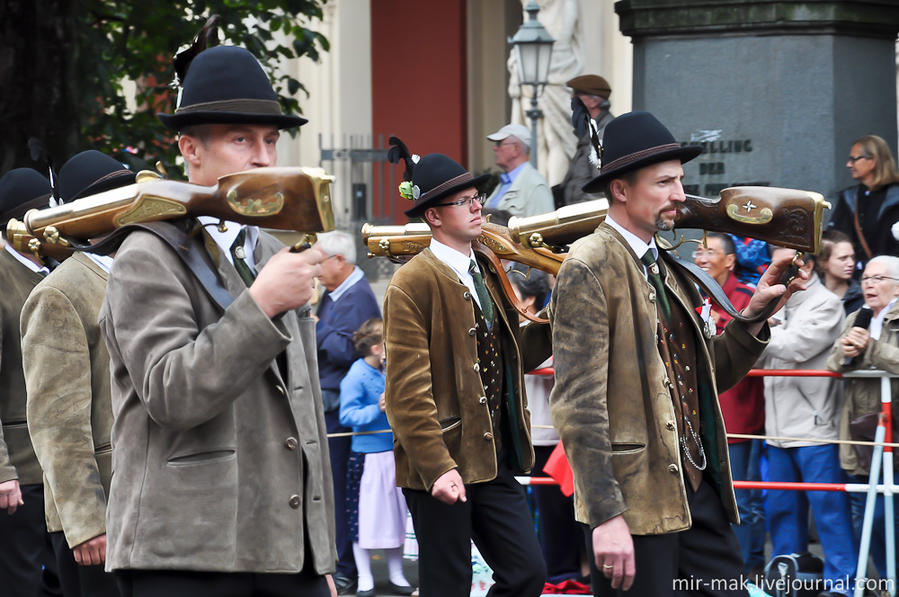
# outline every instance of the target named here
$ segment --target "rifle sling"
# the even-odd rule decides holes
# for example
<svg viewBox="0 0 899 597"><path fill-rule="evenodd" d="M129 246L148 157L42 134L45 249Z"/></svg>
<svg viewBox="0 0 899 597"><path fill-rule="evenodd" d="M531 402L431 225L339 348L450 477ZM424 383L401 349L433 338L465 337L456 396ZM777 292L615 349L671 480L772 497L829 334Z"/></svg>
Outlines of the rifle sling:
<svg viewBox="0 0 899 597"><path fill-rule="evenodd" d="M721 287L717 282L696 264L682 259L672 251L664 251L667 258L666 262L680 267L684 274L694 281L706 295L726 312L732 318L745 323L757 323L765 320L773 313L778 301L777 299L770 301L763 311L756 316L748 318L740 314L731 303Z"/></svg>
<svg viewBox="0 0 899 597"><path fill-rule="evenodd" d="M116 250L128 233L139 229L153 234L168 244L201 285L211 300L224 312L235 299L218 276L216 267L208 253L201 244L200 235L183 230L175 224L165 221L152 222L131 224L117 229L101 240L94 243L82 243L71 239L67 239L76 250L106 255Z"/></svg>

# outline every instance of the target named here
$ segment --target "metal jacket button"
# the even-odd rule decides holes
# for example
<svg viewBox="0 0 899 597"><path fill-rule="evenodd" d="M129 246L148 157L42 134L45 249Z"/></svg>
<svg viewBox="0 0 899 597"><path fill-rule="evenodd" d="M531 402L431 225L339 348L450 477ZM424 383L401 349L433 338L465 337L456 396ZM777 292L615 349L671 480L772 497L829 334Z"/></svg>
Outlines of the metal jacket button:
<svg viewBox="0 0 899 597"><path fill-rule="evenodd" d="M480 369L478 362L473 365L473 370L476 372L478 372Z"/></svg>
<svg viewBox="0 0 899 597"><path fill-rule="evenodd" d="M652 303L654 303L656 298L656 296L654 292L650 292L648 296L649 301Z"/></svg>
<svg viewBox="0 0 899 597"><path fill-rule="evenodd" d="M670 420L666 422L666 429L670 430L674 430L675 429L675 425L673 421Z"/></svg>
<svg viewBox="0 0 899 597"><path fill-rule="evenodd" d="M479 398L479 403L482 404L482 405L487 403L487 399L486 396L483 396Z"/></svg>
<svg viewBox="0 0 899 597"><path fill-rule="evenodd" d="M491 441L493 438L493 434L490 432L485 432L483 435L484 440L487 441Z"/></svg>
<svg viewBox="0 0 899 597"><path fill-rule="evenodd" d="M466 300L470 300L471 296L471 294L469 291L465 291L463 295L463 298Z"/></svg>
<svg viewBox="0 0 899 597"><path fill-rule="evenodd" d="M298 509L300 505L300 496L295 494L296 495L292 495L289 499L289 506L293 509Z"/></svg>
<svg viewBox="0 0 899 597"><path fill-rule="evenodd" d="M675 464L670 464L668 467L668 471L673 474L677 474L679 471L679 467Z"/></svg>
<svg viewBox="0 0 899 597"><path fill-rule="evenodd" d="M288 437L285 441L285 445L286 449L290 450L294 450L297 448L298 444L297 440L293 437Z"/></svg>
<svg viewBox="0 0 899 597"><path fill-rule="evenodd" d="M284 397L288 396L286 390L282 385L278 384L277 386L276 384L276 390Z"/></svg>

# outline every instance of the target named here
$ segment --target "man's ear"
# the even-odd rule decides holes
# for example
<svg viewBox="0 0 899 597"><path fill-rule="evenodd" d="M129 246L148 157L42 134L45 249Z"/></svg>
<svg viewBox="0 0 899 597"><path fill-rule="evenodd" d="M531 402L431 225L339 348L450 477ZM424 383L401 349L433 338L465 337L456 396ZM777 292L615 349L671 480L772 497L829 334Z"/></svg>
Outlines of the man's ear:
<svg viewBox="0 0 899 597"><path fill-rule="evenodd" d="M736 263L736 254L729 254L725 256L725 261L726 267L729 271L733 271L735 267Z"/></svg>
<svg viewBox="0 0 899 597"><path fill-rule="evenodd" d="M432 226L440 226L440 219L438 210L435 208L429 208L425 210L422 216L426 223Z"/></svg>
<svg viewBox="0 0 899 597"><path fill-rule="evenodd" d="M191 169L199 168L201 161L201 157L200 153L202 149L202 145L198 139L190 135L182 134L178 140L178 144L179 150L188 166Z"/></svg>
<svg viewBox="0 0 899 597"><path fill-rule="evenodd" d="M609 189L613 196L614 200L624 203L627 201L627 186L624 180L618 179L613 179L610 184Z"/></svg>

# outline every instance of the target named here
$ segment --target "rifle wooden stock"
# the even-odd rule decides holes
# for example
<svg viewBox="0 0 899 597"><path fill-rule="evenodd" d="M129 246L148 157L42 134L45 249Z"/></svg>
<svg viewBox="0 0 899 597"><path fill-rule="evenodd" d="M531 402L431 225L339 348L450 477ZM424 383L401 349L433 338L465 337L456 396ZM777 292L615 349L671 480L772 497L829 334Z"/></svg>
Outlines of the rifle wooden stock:
<svg viewBox="0 0 899 597"><path fill-rule="evenodd" d="M150 174L139 174L137 183L94 195L53 208L27 211L21 223L12 219L7 227L7 239L19 250L35 250L27 246L31 238L39 241L41 253L48 254L51 245L68 246L66 238L85 240L102 236L129 224L158 221L187 216L209 216L238 223L276 229L312 233L333 230L334 220L330 197L330 183L334 179L319 168L272 167L249 170L224 176L212 187L158 178Z"/></svg>
<svg viewBox="0 0 899 597"><path fill-rule="evenodd" d="M831 206L819 193L785 188L753 186L729 187L721 191L717 200L688 195L685 203L679 204L675 223L678 228L697 228L709 231L728 233L759 239L773 244L813 254L819 250L823 220L823 211Z"/></svg>
<svg viewBox="0 0 899 597"><path fill-rule="evenodd" d="M362 230L362 238L368 249L370 257L385 256L399 262L405 261L429 246L432 238L429 227L425 224L414 223L403 226L379 226L364 224ZM493 252L499 258L518 262L555 275L564 259L564 254L558 254L544 248L532 248L515 242L506 227L490 223L485 223L478 241Z"/></svg>

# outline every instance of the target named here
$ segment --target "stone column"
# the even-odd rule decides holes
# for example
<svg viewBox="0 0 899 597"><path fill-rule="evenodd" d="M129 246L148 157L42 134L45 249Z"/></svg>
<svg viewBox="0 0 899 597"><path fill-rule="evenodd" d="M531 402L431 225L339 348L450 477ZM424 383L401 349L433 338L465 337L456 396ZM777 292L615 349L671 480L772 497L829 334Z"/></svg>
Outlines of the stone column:
<svg viewBox="0 0 899 597"><path fill-rule="evenodd" d="M720 188L741 184L761 184L802 188L820 192L830 199L852 182L844 165L853 139L872 132L885 138L895 153L897 138L897 102L895 44L899 23L899 4L893 0L825 0L803 1L738 0L621 0L615 4L623 33L632 38L634 49L634 109L649 110L668 126L679 141L703 143L705 152L685 167L687 192L714 197Z"/></svg>

